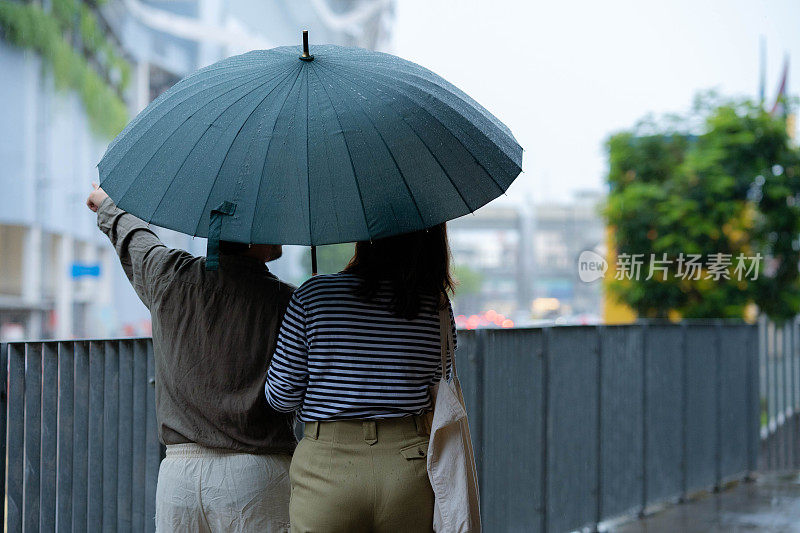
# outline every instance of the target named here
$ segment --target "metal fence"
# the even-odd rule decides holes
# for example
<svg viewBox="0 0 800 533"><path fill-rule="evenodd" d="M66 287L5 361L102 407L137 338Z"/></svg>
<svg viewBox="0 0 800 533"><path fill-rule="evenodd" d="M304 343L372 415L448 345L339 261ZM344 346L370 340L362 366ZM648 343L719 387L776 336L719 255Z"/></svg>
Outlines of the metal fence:
<svg viewBox="0 0 800 533"><path fill-rule="evenodd" d="M761 450L759 470L800 470L800 407L800 318L796 318L779 325L762 319L759 324L760 344L759 354L761 422Z"/></svg>
<svg viewBox="0 0 800 533"><path fill-rule="evenodd" d="M557 532L595 525L613 516L648 510L651 506L741 478L756 468L759 431L758 330L755 326L718 324L561 327L460 332L458 364L467 403L480 476L483 520L486 532ZM136 340L24 343L0 346L2 382L8 384L7 417L0 417L8 455L5 474L9 532L41 530L138 531L153 529L155 486L160 455L154 409L152 349L149 340Z"/></svg>
<svg viewBox="0 0 800 533"><path fill-rule="evenodd" d="M15 343L0 347L0 381L3 385L0 430L5 437L0 445L0 471L3 475L7 513L4 517L7 532L60 531L153 531L155 492L161 449L158 441L154 402L154 366L151 341L147 339L124 340Z"/></svg>
<svg viewBox="0 0 800 533"><path fill-rule="evenodd" d="M758 412L757 327L718 323L703 324L564 327L466 332L459 337L459 362L479 469L483 517L486 531L569 531L632 512L646 512L652 505L677 500L697 491L718 488L727 481L743 478L756 469L758 448Z"/></svg>

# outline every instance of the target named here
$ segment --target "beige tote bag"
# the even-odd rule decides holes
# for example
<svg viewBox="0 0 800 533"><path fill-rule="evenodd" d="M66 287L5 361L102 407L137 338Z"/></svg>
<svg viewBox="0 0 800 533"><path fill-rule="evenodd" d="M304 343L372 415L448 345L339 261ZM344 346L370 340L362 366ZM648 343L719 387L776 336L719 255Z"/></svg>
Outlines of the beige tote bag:
<svg viewBox="0 0 800 533"><path fill-rule="evenodd" d="M481 532L478 481L467 416L460 383L457 376L448 304L440 310L441 358L442 376L438 384L431 388L434 404L427 461L427 469L435 497L433 530L438 533L477 533ZM452 381L447 380L447 353L451 353L452 367Z"/></svg>

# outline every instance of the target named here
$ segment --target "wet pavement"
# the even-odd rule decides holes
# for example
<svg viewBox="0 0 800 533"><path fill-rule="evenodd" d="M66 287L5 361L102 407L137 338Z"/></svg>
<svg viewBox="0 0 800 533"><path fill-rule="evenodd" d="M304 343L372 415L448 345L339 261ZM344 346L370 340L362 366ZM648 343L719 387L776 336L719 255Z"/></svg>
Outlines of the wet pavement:
<svg viewBox="0 0 800 533"><path fill-rule="evenodd" d="M645 518L618 525L607 530L616 533L680 533L761 532L800 533L800 475L795 473L783 475L762 475L753 482L740 483L717 494L704 494L686 503L670 506Z"/></svg>

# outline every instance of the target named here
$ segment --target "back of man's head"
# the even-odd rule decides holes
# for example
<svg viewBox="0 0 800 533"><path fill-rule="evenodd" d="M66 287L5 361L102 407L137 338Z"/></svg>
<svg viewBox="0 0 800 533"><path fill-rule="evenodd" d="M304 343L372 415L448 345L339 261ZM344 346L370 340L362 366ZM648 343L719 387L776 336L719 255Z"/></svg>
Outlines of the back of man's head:
<svg viewBox="0 0 800 533"><path fill-rule="evenodd" d="M251 244L228 241L220 241L219 248L221 255L237 255L251 257L261 260L265 263L279 258L282 254L282 245L260 244Z"/></svg>

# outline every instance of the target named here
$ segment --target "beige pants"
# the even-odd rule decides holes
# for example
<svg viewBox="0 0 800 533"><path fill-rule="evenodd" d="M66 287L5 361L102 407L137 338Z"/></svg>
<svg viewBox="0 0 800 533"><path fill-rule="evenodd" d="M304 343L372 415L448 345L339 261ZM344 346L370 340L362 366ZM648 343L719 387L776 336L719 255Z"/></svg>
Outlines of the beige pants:
<svg viewBox="0 0 800 533"><path fill-rule="evenodd" d="M194 444L183 444L166 446L166 457L160 464L156 498L156 530L161 533L177 531L196 532L288 532L288 515L290 488L288 473L291 457L287 455L260 455L221 452Z"/></svg>
<svg viewBox="0 0 800 533"><path fill-rule="evenodd" d="M421 416L391 419L320 422L306 423L304 436L294 455L290 472L292 491L290 512L292 533L357 533L361 532L386 533L415 533L432 531L434 497L428 478L426 463L429 434Z"/></svg>

